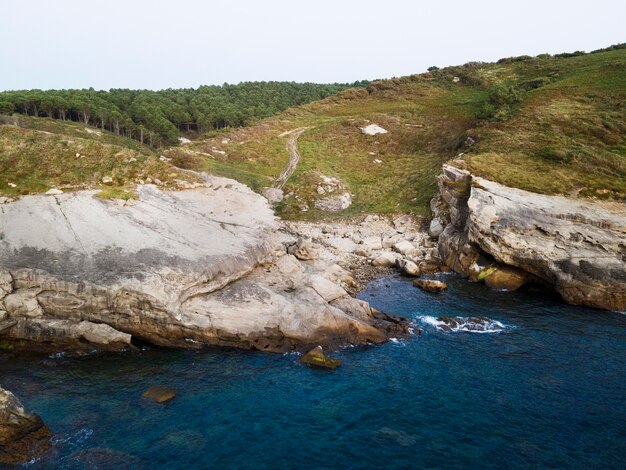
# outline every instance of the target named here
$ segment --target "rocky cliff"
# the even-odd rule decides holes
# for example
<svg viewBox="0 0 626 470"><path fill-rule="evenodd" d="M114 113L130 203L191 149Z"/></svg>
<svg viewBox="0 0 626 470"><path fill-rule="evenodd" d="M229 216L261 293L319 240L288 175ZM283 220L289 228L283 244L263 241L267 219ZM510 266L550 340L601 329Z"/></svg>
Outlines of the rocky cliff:
<svg viewBox="0 0 626 470"><path fill-rule="evenodd" d="M434 215L430 229L431 235L438 238L438 247L443 260L451 268L462 275L484 281L492 287L514 289L528 282L542 282L551 286L569 303L613 310L626 310L626 205L620 203L570 199L565 197L542 195L512 188L477 177L462 169L463 161L458 161L453 165L444 165L443 172L438 179L439 193L430 204Z"/></svg>
<svg viewBox="0 0 626 470"><path fill-rule="evenodd" d="M350 297L333 277L338 267L328 263L305 263L288 254L281 240L280 226L266 200L238 182L206 175L204 187L185 191L163 191L151 185L138 186L139 200L129 203L98 199L92 190L57 195L27 196L0 207L0 338L11 347L28 345L116 349L132 346L134 339L170 347L199 347L206 344L232 346L273 351L287 351L316 344L379 343L407 328L400 322L370 308L368 304Z"/></svg>

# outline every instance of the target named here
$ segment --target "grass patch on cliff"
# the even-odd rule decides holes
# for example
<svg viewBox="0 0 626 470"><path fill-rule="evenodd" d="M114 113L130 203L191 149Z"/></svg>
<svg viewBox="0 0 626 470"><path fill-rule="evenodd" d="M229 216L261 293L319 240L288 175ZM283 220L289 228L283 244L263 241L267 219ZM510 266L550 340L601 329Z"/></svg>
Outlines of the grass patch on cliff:
<svg viewBox="0 0 626 470"><path fill-rule="evenodd" d="M99 140L58 134L8 125L0 125L0 194L13 196L45 192L52 188L67 190L97 188L101 186L102 177L110 176L116 186L134 185L136 181L157 178L165 183L170 182L178 176L177 170L167 163L161 161L154 155L145 154L121 145L106 143Z"/></svg>
<svg viewBox="0 0 626 470"><path fill-rule="evenodd" d="M122 187L106 187L95 195L101 199L118 199L127 200L131 199L135 200L139 199L138 194L132 191L126 189Z"/></svg>

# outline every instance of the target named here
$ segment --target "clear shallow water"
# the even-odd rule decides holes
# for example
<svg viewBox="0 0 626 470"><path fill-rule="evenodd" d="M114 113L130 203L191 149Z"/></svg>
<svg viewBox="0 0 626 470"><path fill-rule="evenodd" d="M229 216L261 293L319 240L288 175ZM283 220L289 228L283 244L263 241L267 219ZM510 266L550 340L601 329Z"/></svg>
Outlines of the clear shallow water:
<svg viewBox="0 0 626 470"><path fill-rule="evenodd" d="M344 362L336 372L312 370L298 364L298 356L219 350L197 352L152 350L130 355L98 354L81 358L25 358L0 361L0 384L13 391L55 431L56 455L29 468L89 468L100 462L99 468L262 468L622 468L626 459L626 315L568 306L544 293L498 293L450 276L448 292L434 296L413 288L408 280L396 276L376 280L360 296L378 308L414 319L423 330L422 335L376 347L346 349L333 355ZM485 316L501 325L496 333L440 332L435 319L441 316ZM179 395L166 406L143 402L140 394L155 383L171 386ZM75 452L92 448L110 449L87 457L78 458Z"/></svg>

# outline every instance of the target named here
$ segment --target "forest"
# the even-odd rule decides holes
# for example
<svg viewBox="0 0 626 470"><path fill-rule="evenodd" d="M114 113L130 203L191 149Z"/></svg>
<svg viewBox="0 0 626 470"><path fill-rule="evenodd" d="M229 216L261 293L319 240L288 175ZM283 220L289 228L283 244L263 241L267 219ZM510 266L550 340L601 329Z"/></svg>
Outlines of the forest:
<svg viewBox="0 0 626 470"><path fill-rule="evenodd" d="M154 147L175 143L180 135L196 134L224 128L244 126L258 119L267 117L291 107L315 101L337 93L347 88L368 86L368 81L359 81L349 84L326 84L283 82L246 82L234 85L229 84L180 89L169 89L157 91L146 90L112 89L108 91L90 89L46 90L21 90L0 92L0 114L20 113L25 115L80 122L132 138Z"/></svg>

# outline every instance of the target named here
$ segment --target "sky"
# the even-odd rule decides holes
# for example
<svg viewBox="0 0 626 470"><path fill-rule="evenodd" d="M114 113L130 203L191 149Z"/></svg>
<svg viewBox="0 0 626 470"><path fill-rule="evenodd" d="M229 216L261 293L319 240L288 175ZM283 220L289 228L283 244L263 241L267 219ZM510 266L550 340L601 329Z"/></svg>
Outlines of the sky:
<svg viewBox="0 0 626 470"><path fill-rule="evenodd" d="M0 0L0 89L117 88L163 89L247 81L350 82L363 79L386 78L424 72L428 66L458 65L471 61L493 61L503 57L582 50L588 51L626 41L626 0L610 0L441 1L377 0L220 0L169 0Z"/></svg>

